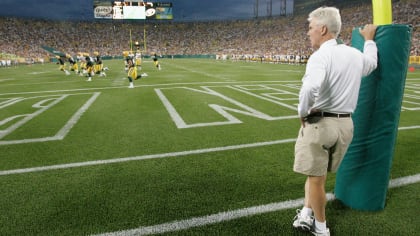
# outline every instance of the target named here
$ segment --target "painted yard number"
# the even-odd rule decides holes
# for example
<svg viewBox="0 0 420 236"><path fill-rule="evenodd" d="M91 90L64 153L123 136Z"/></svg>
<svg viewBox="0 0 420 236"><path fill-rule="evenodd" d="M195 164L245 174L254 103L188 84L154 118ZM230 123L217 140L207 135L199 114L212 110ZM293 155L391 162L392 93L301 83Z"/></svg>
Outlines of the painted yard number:
<svg viewBox="0 0 420 236"><path fill-rule="evenodd" d="M271 84L266 85L205 86L197 87L176 87L156 89L154 90L177 127L181 129L208 126L224 125L242 123L243 116L267 120L275 120L296 118L296 111L297 95L287 90L296 91L295 85L289 85ZM41 96L4 98L0 98L0 145L58 140L62 140L101 93L79 93L77 94L68 94ZM53 115L57 113L61 115Z"/></svg>
<svg viewBox="0 0 420 236"><path fill-rule="evenodd" d="M157 88L155 92L178 129L235 124L242 123L245 117L267 120L295 119L298 100L297 92L299 88L297 84L262 84L258 85L239 85L179 87ZM62 140L81 117L84 112L93 104L101 93L84 93L26 97L0 98L0 145L58 140ZM403 110L420 110L420 97L412 93L405 94ZM54 116L58 111L60 115Z"/></svg>
<svg viewBox="0 0 420 236"><path fill-rule="evenodd" d="M100 93L92 93L88 94L73 94L26 97L4 98L0 100L0 145L11 144L60 140L64 138L73 126L78 121L81 116L97 98ZM76 102L77 106L73 109L66 109ZM60 115L54 115L54 113L60 113Z"/></svg>
<svg viewBox="0 0 420 236"><path fill-rule="evenodd" d="M188 128L243 123L238 117L245 116L268 120L275 120L297 118L296 109L298 97L296 93L289 92L286 85L273 84L269 85L253 85L219 86L202 86L198 88L182 87L154 89L167 110L172 119L178 128ZM288 87L289 90L294 87Z"/></svg>

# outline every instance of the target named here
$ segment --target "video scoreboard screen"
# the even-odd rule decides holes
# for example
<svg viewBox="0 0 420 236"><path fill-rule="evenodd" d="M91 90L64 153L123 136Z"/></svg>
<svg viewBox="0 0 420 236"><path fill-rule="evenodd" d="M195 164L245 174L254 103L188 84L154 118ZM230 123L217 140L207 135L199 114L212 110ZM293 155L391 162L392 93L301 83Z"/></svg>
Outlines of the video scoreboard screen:
<svg viewBox="0 0 420 236"><path fill-rule="evenodd" d="M145 20L149 19L166 20L173 20L172 7L172 3L168 2L145 2L141 0L122 0L118 1L102 0L94 0L94 17L97 19L114 19L118 20L123 19L134 19Z"/></svg>

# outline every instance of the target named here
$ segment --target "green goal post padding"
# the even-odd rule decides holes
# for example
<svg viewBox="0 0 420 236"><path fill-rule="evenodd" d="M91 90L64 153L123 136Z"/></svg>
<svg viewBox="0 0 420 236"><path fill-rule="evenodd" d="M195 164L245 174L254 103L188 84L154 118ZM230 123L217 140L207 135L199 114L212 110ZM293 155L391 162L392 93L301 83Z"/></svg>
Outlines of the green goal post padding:
<svg viewBox="0 0 420 236"><path fill-rule="evenodd" d="M337 173L335 192L336 198L342 201L345 205L355 209L372 211L381 210L385 207L385 202L397 134L408 64L410 50L412 27L407 25L400 25L399 24L378 26L375 37L375 41L378 48L378 68L368 76L362 79L357 107L353 115L354 127L354 137ZM362 51L365 41L359 32L359 27L352 31L352 46Z"/></svg>

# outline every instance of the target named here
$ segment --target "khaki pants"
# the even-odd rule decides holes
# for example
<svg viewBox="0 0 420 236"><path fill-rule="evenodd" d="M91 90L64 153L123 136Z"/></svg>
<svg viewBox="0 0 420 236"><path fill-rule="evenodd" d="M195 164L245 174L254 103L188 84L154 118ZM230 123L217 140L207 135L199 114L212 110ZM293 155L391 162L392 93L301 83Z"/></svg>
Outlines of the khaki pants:
<svg viewBox="0 0 420 236"><path fill-rule="evenodd" d="M300 128L298 137L295 146L295 152L294 171L300 173L310 176L323 176L327 174L327 172L336 172L344 156L353 137L353 122L351 118L339 118L323 117L317 122L310 124L307 121L304 128Z"/></svg>

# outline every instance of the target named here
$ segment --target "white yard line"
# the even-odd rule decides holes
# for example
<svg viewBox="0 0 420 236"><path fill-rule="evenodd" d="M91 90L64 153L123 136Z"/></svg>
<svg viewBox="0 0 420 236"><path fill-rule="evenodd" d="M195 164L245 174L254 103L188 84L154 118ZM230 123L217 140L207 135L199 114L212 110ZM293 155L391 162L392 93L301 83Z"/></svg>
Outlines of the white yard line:
<svg viewBox="0 0 420 236"><path fill-rule="evenodd" d="M260 214L289 209L297 208L303 206L304 198L298 199L251 207L218 213L200 217L196 217L184 220L176 221L149 226L141 227L133 229L94 235L97 236L134 236L167 233L182 230L219 223L236 219ZM399 178L390 181L389 188L399 187L420 182L420 174ZM335 196L331 193L327 193L328 202L334 200Z"/></svg>
<svg viewBox="0 0 420 236"><path fill-rule="evenodd" d="M266 85L266 83L273 84L294 83L298 84L300 81L286 81L288 80L280 81L264 81L258 80L260 81L250 81L242 82L234 81L212 82L196 82L182 83L184 82L174 83L151 84L148 85L142 84L135 87L159 87L176 86L199 85L204 85L227 84L262 84ZM36 91L32 92L18 92L4 93L0 93L0 96L9 95L22 95L29 94L52 93L66 92L85 91L98 90L121 89L127 89L127 86L110 86L106 87L85 88L75 89L53 90ZM121 79L120 77L116 79Z"/></svg>
<svg viewBox="0 0 420 236"><path fill-rule="evenodd" d="M184 151L168 153L154 154L130 157L110 159L106 160L100 160L74 163L45 166L28 168L9 170L0 171L0 176L5 175L19 174L45 171L52 170L65 169L77 167L100 165L125 162L132 161L138 161L142 160L163 158L184 156L188 155L199 154L239 149L266 146L285 143L290 143L295 141L297 139L284 139L282 140L277 140L271 141L246 144L234 145L230 146L200 149Z"/></svg>
<svg viewBox="0 0 420 236"><path fill-rule="evenodd" d="M139 156L101 160L71 163L46 166L35 167L18 169L6 170L0 171L0 176L18 174L47 171L51 170L66 169L78 167L101 165L126 162L133 161L137 161L151 159L155 159L173 157L177 157L189 155L200 154L207 153L241 149L274 145L279 144L295 142L297 140L294 138L290 139L286 139L263 142L252 143L210 148L191 150L176 152L168 153L152 154ZM411 127L399 127L399 130L403 130L416 129L420 128L420 126L413 126Z"/></svg>

